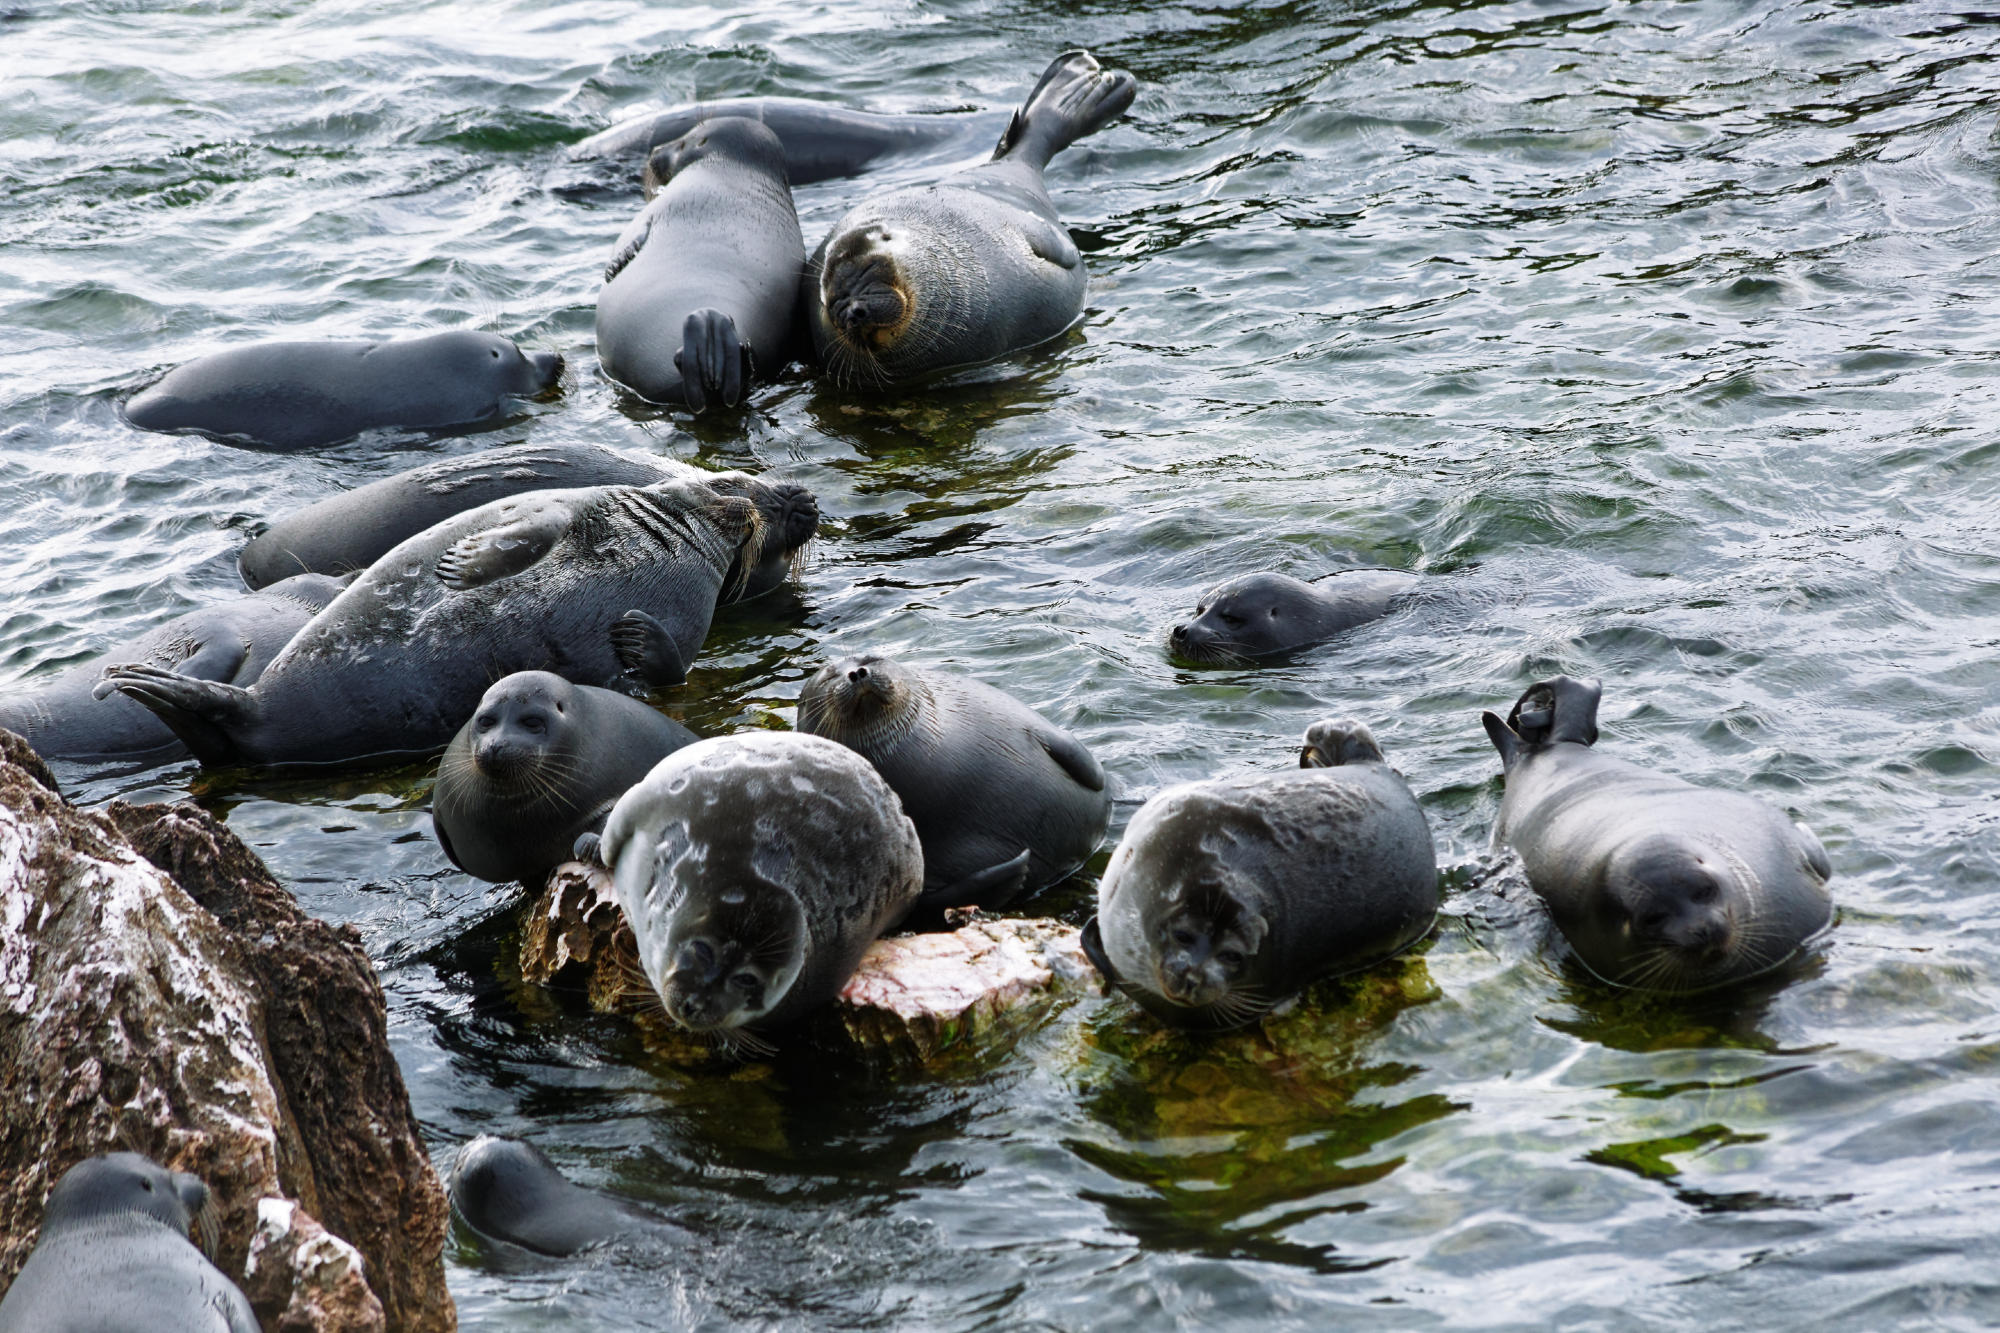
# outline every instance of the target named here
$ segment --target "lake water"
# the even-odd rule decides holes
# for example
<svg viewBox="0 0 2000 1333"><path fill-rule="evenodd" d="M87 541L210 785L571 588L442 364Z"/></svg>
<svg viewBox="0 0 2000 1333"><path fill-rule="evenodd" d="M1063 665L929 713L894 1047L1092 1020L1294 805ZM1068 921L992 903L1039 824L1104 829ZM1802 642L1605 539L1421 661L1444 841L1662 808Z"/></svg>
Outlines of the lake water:
<svg viewBox="0 0 2000 1333"><path fill-rule="evenodd" d="M701 732L788 723L801 681L828 657L867 648L985 678L1079 734L1114 777L1118 827L1168 782L1292 764L1303 727L1328 714L1364 718L1422 798L1448 870L1445 915L1421 949L1252 1033L1198 1040L1160 1034L1121 1000L1081 999L1026 1037L930 1074L870 1065L834 1044L795 1041L767 1064L677 1066L624 1019L589 1015L508 979L509 892L453 872L431 838L423 767L328 778L204 776L190 764L75 788L82 800L194 798L227 817L317 914L361 928L387 988L394 1044L437 1160L481 1131L531 1135L576 1179L657 1205L687 1238L521 1267L454 1243L449 1278L467 1328L1975 1328L2000 1320L2000 805L2000 111L2000 25L1941 4L1540 2L1167 5L971 0L880 5L27 0L0 13L0 680L27 680L237 589L233 553L264 521L432 457L522 441L594 441L807 483L830 519L796 591L724 613L674 711ZM1008 110L1070 44L1144 81L1129 115L1055 161L1049 184L1093 271L1087 318L1071 338L964 384L881 400L786 376L739 417L690 422L626 401L598 376L591 332L602 263L639 201L564 160L565 146L628 115L694 98L778 93L898 110ZM1521 876L1487 849L1501 782L1476 716L1558 669L1605 679L1604 751L1778 803L1819 831L1835 865L1836 930L1790 980L1721 1002L1671 1004L1610 992L1575 973ZM404 335L455 325L492 328L569 356L564 393L496 430L275 456L125 427L118 399L162 368L245 340ZM1312 575L1360 562L1426 575L1422 603L1294 662L1258 672L1176 668L1162 636L1211 581L1255 567ZM875 179L798 190L808 244ZM1079 921L1092 900L1087 876L1037 904Z"/></svg>

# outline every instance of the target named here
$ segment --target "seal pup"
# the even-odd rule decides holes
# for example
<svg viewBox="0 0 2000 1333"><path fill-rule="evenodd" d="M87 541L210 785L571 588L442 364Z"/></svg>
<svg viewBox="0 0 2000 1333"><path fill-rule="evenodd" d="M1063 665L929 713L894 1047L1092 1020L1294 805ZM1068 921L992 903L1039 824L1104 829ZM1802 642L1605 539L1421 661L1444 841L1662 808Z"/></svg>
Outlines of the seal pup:
<svg viewBox="0 0 2000 1333"><path fill-rule="evenodd" d="M895 790L923 845L925 877L924 908L976 905L993 910L1069 876L1104 841L1111 799L1103 769L1080 741L1002 691L975 680L910 666L873 654L843 658L823 666L802 688L798 708L799 731L837 741L867 758Z"/></svg>
<svg viewBox="0 0 2000 1333"><path fill-rule="evenodd" d="M678 684L703 641L729 568L755 568L767 532L755 505L690 478L643 487L604 487L532 492L457 515L400 544L377 561L302 629L248 689L190 678L144 664L108 667L97 692L121 691L159 714L204 765L319 764L434 752L450 740L493 680L520 670L552 670L577 684L647 688Z"/></svg>
<svg viewBox="0 0 2000 1333"><path fill-rule="evenodd" d="M619 238L606 271L595 318L598 352L606 373L651 402L684 404L698 414L715 402L736 407L755 375L779 370L788 362L805 249L786 174L784 149L774 134L757 120L729 117L704 121L653 154L648 167L667 183Z"/></svg>
<svg viewBox="0 0 2000 1333"><path fill-rule="evenodd" d="M250 686L292 637L345 587L347 580L309 573L280 581L259 592L179 616L107 652L99 659L73 666L37 685L11 693L0 705L0 726L20 734L45 760L102 763L169 764L188 752L168 726L138 703L121 697L101 700L92 697L105 661L146 663L195 678L242 686Z"/></svg>
<svg viewBox="0 0 2000 1333"><path fill-rule="evenodd" d="M0 1333L89 1333L142 1327L150 1333L259 1333L259 1324L243 1292L188 1240L190 1227L199 1222L213 1251L216 1223L207 1186L190 1174L170 1172L137 1153L120 1152L89 1158L68 1170L49 1195L37 1243L0 1303Z"/></svg>
<svg viewBox="0 0 2000 1333"><path fill-rule="evenodd" d="M839 384L880 388L939 371L986 362L1048 341L1067 330L1081 314L1088 279L1080 253L1053 208L1042 174L1052 156L1118 117L1132 102L1138 85L1130 73L1106 70L1080 49L1057 57L1005 130L991 160L928 187L891 190L866 198L840 218L806 266L804 300L816 356Z"/></svg>
<svg viewBox="0 0 2000 1333"><path fill-rule="evenodd" d="M1705 990L1758 976L1791 958L1831 921L1830 862L1815 834L1760 798L1708 789L1594 751L1601 682L1560 676L1528 687L1505 721L1487 711L1481 721L1503 762L1505 791L1493 839L1519 853L1528 878L1586 970L1615 985L1673 993Z"/></svg>
<svg viewBox="0 0 2000 1333"><path fill-rule="evenodd" d="M1389 767L1369 729L1355 720L1327 720L1307 729L1299 770L1198 781L1170 787L1147 801L1133 818L1099 885L1097 915L1083 928L1083 948L1102 974L1150 1012L1177 1027L1224 1028L1246 1024L1320 977L1357 969L1399 953L1427 933L1440 903L1434 845L1424 814L1403 779Z"/></svg>
<svg viewBox="0 0 2000 1333"><path fill-rule="evenodd" d="M610 690L573 684L548 671L527 671L507 676L487 690L474 713L445 748L432 794L433 826L443 850L456 867L484 881L536 883L558 864L569 859L578 836L599 831L616 800L667 755L699 738L689 729L636 699Z"/></svg>
<svg viewBox="0 0 2000 1333"><path fill-rule="evenodd" d="M557 352L524 353L509 339L491 333L458 330L398 341L274 342L228 349L184 364L132 397L123 407L127 422L141 429L171 433L197 433L222 441L288 452L328 445L376 427L433 428L470 424L499 415L508 399L540 396L556 386L564 363Z"/></svg>
<svg viewBox="0 0 2000 1333"><path fill-rule="evenodd" d="M481 1135L461 1147L448 1178L447 1191L451 1207L465 1225L485 1240L508 1243L546 1256L561 1257L638 1232L668 1229L665 1223L634 1207L569 1182L537 1146L523 1140Z"/></svg>
<svg viewBox="0 0 2000 1333"><path fill-rule="evenodd" d="M755 1031L785 1023L835 998L871 942L905 915L921 896L924 871L921 845L893 790L859 754L823 738L793 733L755 731L697 742L669 756L616 803L595 852L612 873L613 891L631 928L643 969L674 1023L734 1048L767 1049Z"/></svg>
<svg viewBox="0 0 2000 1333"><path fill-rule="evenodd" d="M1196 663L1240 663L1248 659L1274 656L1322 643L1358 625L1386 615L1420 583L1416 576L1392 570L1368 569L1343 572L1314 584L1281 573L1267 572L1237 577L1213 588L1197 603L1194 620L1173 626L1167 637L1173 656Z"/></svg>

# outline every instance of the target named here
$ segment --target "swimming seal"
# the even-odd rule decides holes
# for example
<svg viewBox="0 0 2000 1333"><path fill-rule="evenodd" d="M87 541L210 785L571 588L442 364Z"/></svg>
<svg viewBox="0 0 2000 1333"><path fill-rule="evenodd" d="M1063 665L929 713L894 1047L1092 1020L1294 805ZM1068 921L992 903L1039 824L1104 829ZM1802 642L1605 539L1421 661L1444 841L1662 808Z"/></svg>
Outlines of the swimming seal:
<svg viewBox="0 0 2000 1333"><path fill-rule="evenodd" d="M592 444L510 445L429 463L324 499L275 522L239 554L239 570L248 586L255 589L302 570L341 575L368 567L394 546L449 518L480 506L530 491L612 485L649 485L677 478L694 478L725 494L739 495L757 504L768 530L758 563L747 572L733 567L726 579L728 601L760 596L784 582L818 526L816 498L805 487L734 472L712 473L670 459L630 454Z"/></svg>
<svg viewBox="0 0 2000 1333"><path fill-rule="evenodd" d="M1178 1027L1223 1028L1246 1024L1319 977L1357 969L1402 951L1428 932L1439 903L1434 845L1424 814L1401 777L1388 767L1368 727L1352 720L1328 720L1307 729L1300 769L1180 784L1153 796L1134 816L1099 885L1097 914L1082 932L1085 951L1102 973L1147 1011Z"/></svg>
<svg viewBox="0 0 2000 1333"><path fill-rule="evenodd" d="M1816 836L1768 803L1748 795L1707 789L1595 752L1600 682L1560 676L1529 687L1504 721L1489 711L1481 720L1503 761L1505 792L1493 838L1519 853L1528 878L1584 967L1609 983L1653 991L1694 992L1737 982L1771 970L1795 954L1831 920L1830 863Z"/></svg>
<svg viewBox="0 0 2000 1333"><path fill-rule="evenodd" d="M20 734L44 759L101 763L168 763L186 755L186 748L165 724L141 705L122 697L100 700L92 696L105 661L146 663L196 678L247 687L296 633L339 594L347 580L313 574L280 581L260 592L182 615L88 662L71 667L38 685L12 693L0 703L0 726Z"/></svg>
<svg viewBox="0 0 2000 1333"><path fill-rule="evenodd" d="M1075 872L1102 842L1109 819L1110 797L1103 769L1080 741L1010 696L978 681L909 666L875 654L831 661L805 683L798 705L799 731L839 742L867 758L895 790L923 845L926 908L970 905L998 908Z"/></svg>
<svg viewBox="0 0 2000 1333"><path fill-rule="evenodd" d="M666 1224L634 1207L569 1182L538 1148L524 1140L482 1136L465 1143L456 1158L447 1183L450 1204L464 1224L484 1239L506 1242L546 1256L561 1257L638 1232L666 1229Z"/></svg>
<svg viewBox="0 0 2000 1333"><path fill-rule="evenodd" d="M487 689L473 714L445 748L432 796L433 827L451 862L469 874L491 882L537 883L555 866L570 859L578 836L599 831L617 798L646 775L661 758L698 739L692 731L637 700L610 690L573 684L546 670L511 674Z"/></svg>
<svg viewBox="0 0 2000 1333"><path fill-rule="evenodd" d="M701 741L669 756L617 802L603 833L597 855L613 872L613 891L633 932L642 966L673 1022L732 1047L766 1049L754 1032L788 1022L831 1000L848 980L869 944L907 913L921 895L924 872L921 845L895 794L867 761L843 746L809 735L758 731Z"/></svg>
<svg viewBox="0 0 2000 1333"><path fill-rule="evenodd" d="M1344 572L1314 584L1281 573L1267 572L1238 577L1209 590L1197 605L1195 620L1173 626L1168 637L1172 655L1196 663L1238 663L1248 659L1274 656L1318 644L1361 624L1388 614L1420 582L1416 576L1389 570L1366 569Z"/></svg>
<svg viewBox="0 0 2000 1333"><path fill-rule="evenodd" d="M289 451L328 445L376 427L431 428L470 424L499 415L506 399L540 396L557 384L563 364L559 354L540 351L524 355L512 341L494 334L462 330L388 342L276 342L230 349L188 362L131 398L124 406L125 419L140 429L173 433L198 433L221 441Z"/></svg>
<svg viewBox="0 0 2000 1333"><path fill-rule="evenodd" d="M648 167L668 181L618 239L597 304L596 340L606 373L652 402L684 404L699 414L714 402L737 406L754 377L779 371L789 360L805 249L785 170L784 149L769 129L752 119L729 117L707 120L654 153Z"/></svg>
<svg viewBox="0 0 2000 1333"><path fill-rule="evenodd" d="M378 560L302 629L249 689L197 680L141 664L107 668L97 692L121 691L159 714L203 764L314 764L433 752L451 739L493 679L521 670L553 670L575 683L642 688L678 684L705 637L728 569L756 567L766 529L752 502L679 478L647 487L604 487L532 492L457 515L402 543Z"/></svg>
<svg viewBox="0 0 2000 1333"><path fill-rule="evenodd" d="M259 1333L260 1326L245 1295L189 1241L189 1227L200 1221L213 1249L215 1221L207 1187L191 1174L169 1172L137 1153L121 1152L86 1159L69 1170L50 1192L38 1241L0 1304L0 1333L101 1333L105 1330L143 1328L150 1333Z"/></svg>
<svg viewBox="0 0 2000 1333"><path fill-rule="evenodd" d="M892 190L866 198L841 218L807 263L804 299L816 355L831 376L844 386L883 387L947 369L981 363L1048 341L1068 329L1081 314L1088 280L1081 255L1058 217L1043 180L1043 170L1055 153L1108 124L1131 104L1138 84L1129 73L1103 70L1087 52L1072 51L1056 58L1006 129L992 159L929 187Z"/></svg>

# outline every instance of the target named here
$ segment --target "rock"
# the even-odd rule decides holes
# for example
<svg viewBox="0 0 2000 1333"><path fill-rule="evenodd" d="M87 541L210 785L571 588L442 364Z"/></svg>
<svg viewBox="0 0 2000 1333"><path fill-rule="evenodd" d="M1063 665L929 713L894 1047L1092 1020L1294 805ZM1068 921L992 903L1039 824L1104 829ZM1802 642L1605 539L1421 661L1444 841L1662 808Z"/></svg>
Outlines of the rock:
<svg viewBox="0 0 2000 1333"><path fill-rule="evenodd" d="M386 1326L382 1305L364 1279L365 1261L352 1245L329 1232L291 1200L269 1197L257 1201L257 1228L251 1239L243 1286L263 1326L274 1333L382 1333Z"/></svg>

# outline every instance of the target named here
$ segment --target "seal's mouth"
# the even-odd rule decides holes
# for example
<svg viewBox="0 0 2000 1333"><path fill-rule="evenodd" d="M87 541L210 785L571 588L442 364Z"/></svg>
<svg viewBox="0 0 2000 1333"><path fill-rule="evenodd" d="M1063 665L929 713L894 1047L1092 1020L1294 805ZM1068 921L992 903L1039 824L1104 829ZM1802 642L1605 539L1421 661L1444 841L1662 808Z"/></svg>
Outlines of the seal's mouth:
<svg viewBox="0 0 2000 1333"><path fill-rule="evenodd" d="M1213 630L1198 622L1174 625L1168 635L1168 646L1174 656L1190 663L1201 665L1247 665L1250 657L1217 636Z"/></svg>

